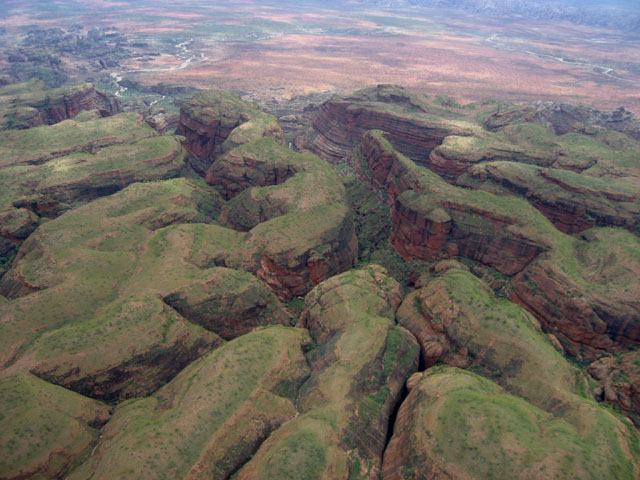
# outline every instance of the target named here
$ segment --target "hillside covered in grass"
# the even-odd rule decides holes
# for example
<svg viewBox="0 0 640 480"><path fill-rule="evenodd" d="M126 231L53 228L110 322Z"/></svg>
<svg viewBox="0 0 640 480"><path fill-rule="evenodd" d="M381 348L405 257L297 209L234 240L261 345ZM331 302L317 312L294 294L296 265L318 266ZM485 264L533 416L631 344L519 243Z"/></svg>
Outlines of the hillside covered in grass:
<svg viewBox="0 0 640 480"><path fill-rule="evenodd" d="M231 92L201 91L182 103L177 131L158 130L141 113L85 107L63 118L31 124L3 122L0 143L0 464L0 478L243 479L634 479L640 477L640 369L635 351L640 344L640 144L633 125L607 124L607 112L571 122L548 107L488 102L463 106L450 99L427 97L386 84L329 100L316 109L312 126L288 143L277 119ZM0 99L37 119L50 92L34 82L0 88Z"/></svg>

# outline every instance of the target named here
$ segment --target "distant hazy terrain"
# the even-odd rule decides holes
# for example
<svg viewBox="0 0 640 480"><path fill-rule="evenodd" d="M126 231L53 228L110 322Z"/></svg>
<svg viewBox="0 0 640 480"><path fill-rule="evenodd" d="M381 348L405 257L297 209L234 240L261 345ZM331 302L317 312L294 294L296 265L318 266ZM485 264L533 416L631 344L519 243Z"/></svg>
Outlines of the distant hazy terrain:
<svg viewBox="0 0 640 480"><path fill-rule="evenodd" d="M359 0L359 3L382 5L390 7L399 6L414 6L459 9L491 16L510 16L515 15L533 19L557 21L567 21L579 24L621 29L636 32L640 32L640 5L635 0L611 0L607 1L589 0L543 0L539 1L533 0Z"/></svg>
<svg viewBox="0 0 640 480"><path fill-rule="evenodd" d="M633 2L618 2L601 5L594 2L534 2L462 0L367 0L343 2L270 2L244 1L108 2L63 0L56 2L6 2L0 25L0 74L6 74L5 81L24 81L34 76L54 87L77 81L89 81L123 99L147 98L147 102L164 102L162 92L136 91L125 79L152 85L158 82L185 84L201 88L231 88L265 104L289 101L293 96L325 96L381 83L400 84L420 92L451 96L463 102L495 97L511 101L565 101L612 109L622 105L639 113L640 60L637 45L638 6Z"/></svg>

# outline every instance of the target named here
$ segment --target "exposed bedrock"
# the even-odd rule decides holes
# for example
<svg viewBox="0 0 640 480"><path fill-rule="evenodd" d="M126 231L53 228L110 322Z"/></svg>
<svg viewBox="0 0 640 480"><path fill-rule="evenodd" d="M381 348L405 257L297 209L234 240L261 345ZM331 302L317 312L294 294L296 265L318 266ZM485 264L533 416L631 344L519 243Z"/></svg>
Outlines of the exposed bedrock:
<svg viewBox="0 0 640 480"><path fill-rule="evenodd" d="M514 214L516 210L524 208L523 202L514 199L514 210L489 203L484 192L474 192L450 186L436 175L418 166L393 149L382 132L376 131L364 134L361 151L363 159L371 173L374 184L385 189L393 201L391 241L398 252L406 259L416 258L422 260L462 256L490 265L506 275L512 275L520 271L548 246L526 227L525 221Z"/></svg>
<svg viewBox="0 0 640 480"><path fill-rule="evenodd" d="M73 479L154 479L166 477L194 480L228 478L252 457L263 441L281 425L297 417L296 400L300 386L310 373L303 351L309 348L310 338L305 330L276 326L250 333L235 339L188 366L170 382L149 397L136 399L118 406L111 421L104 428L100 443L93 455L68 478Z"/></svg>
<svg viewBox="0 0 640 480"><path fill-rule="evenodd" d="M207 175L207 170L220 154L230 150L236 146L251 140L266 136L273 138L280 144L284 144L284 137L281 129L274 117L261 111L252 105L244 101L235 93L220 91L201 91L183 104L180 111L180 123L176 133L185 137L184 145L188 152L192 154L191 164L194 169L203 176Z"/></svg>
<svg viewBox="0 0 640 480"><path fill-rule="evenodd" d="M280 149L268 142L263 141L254 143L253 148L235 149L231 150L218 160L213 163L207 174L207 183L217 186L221 194L227 201L249 187L261 187L280 184L297 173L302 167L296 163L294 156L289 154L286 150ZM270 150L269 154L265 154L264 149Z"/></svg>
<svg viewBox="0 0 640 480"><path fill-rule="evenodd" d="M322 104L313 125L317 135L308 148L321 157L331 161L339 160L347 157L360 142L364 133L369 130L380 129L388 133L389 141L401 152L420 164L427 164L429 160L429 153L449 135L463 135L471 133L468 127L445 119L424 115L426 108L418 98L400 87L384 85L363 90L343 99L332 99Z"/></svg>
<svg viewBox="0 0 640 480"><path fill-rule="evenodd" d="M359 270L354 270L331 278L319 285L307 295L300 326L307 327L314 341L313 348L306 353L312 373L301 388L297 401L298 415L275 431L262 445L253 457L237 474L237 479L269 479L273 478L320 479L378 478L391 415L401 395L405 380L418 366L418 349L414 337L394 322L395 309L401 300L401 288L380 266L372 265Z"/></svg>
<svg viewBox="0 0 640 480"><path fill-rule="evenodd" d="M552 102L541 102L533 104L515 105L509 109L501 110L488 117L484 123L485 127L490 130L496 130L516 120L536 123L551 129L556 135L562 135L567 133L584 131L586 125L595 125L624 133L640 141L640 119L632 112L622 107L609 111L601 111L586 106Z"/></svg>
<svg viewBox="0 0 640 480"><path fill-rule="evenodd" d="M514 478L531 480L572 479L636 479L640 471L637 454L638 435L628 421L621 420L605 408L577 395L568 395L571 400L562 411L552 413L516 395L509 394L495 383L472 372L449 366L438 366L412 376L406 384L410 393L399 409L393 436L385 452L382 474L384 480L406 480L418 478L437 480L486 480Z"/></svg>
<svg viewBox="0 0 640 480"><path fill-rule="evenodd" d="M579 478L635 478L640 467L634 451L638 436L627 420L618 417L592 400L587 376L567 361L561 353L554 338L541 332L538 322L521 307L503 298L496 297L484 283L456 263L448 261L434 267L435 278L419 289L407 295L397 313L399 324L410 330L419 341L427 371L410 377L407 383L409 394L399 410L393 436L384 454L383 478L408 479L418 472L426 478L466 479L471 478L572 478L580 470ZM556 471L558 459L571 463L572 467ZM451 367L433 367L437 363L445 363ZM593 455L594 447L598 452L596 459Z"/></svg>
<svg viewBox="0 0 640 480"><path fill-rule="evenodd" d="M23 129L45 125L52 125L68 119L72 119L82 111L97 111L99 115L103 117L121 113L122 108L118 100L102 92L95 90L93 84L86 83L50 90L44 90L42 85L35 81L11 85L4 89L0 89L0 104L4 110L0 115L0 129L13 128ZM20 86L24 90L19 96L14 95ZM6 106L2 104L10 101Z"/></svg>
<svg viewBox="0 0 640 480"><path fill-rule="evenodd" d="M458 178L457 184L491 191L492 187L502 188L508 193L523 196L540 211L561 231L567 233L576 233L595 226L615 226L625 228L640 235L640 194L636 186L619 179L591 177L553 168L545 168L511 162L488 162L469 169L468 174Z"/></svg>
<svg viewBox="0 0 640 480"><path fill-rule="evenodd" d="M0 197L0 256L12 254L40 223L42 217L55 218L78 205L116 192L135 182L159 180L178 176L185 166L185 152L177 139L167 136L159 136L134 112L103 118L87 117L80 119L63 121L55 125L37 127L27 130L13 130L5 132L0 143L0 180L5 187Z"/></svg>
<svg viewBox="0 0 640 480"><path fill-rule="evenodd" d="M601 279L590 277L582 272L575 274L568 273L556 259L546 257L541 259L519 274L512 280L508 288L509 298L524 306L540 320L545 330L556 336L566 351L572 355L592 360L612 352L619 352L631 346L640 345L640 306L638 300L638 282L631 270L617 273L621 276L610 281L614 284L607 286ZM614 286L619 287L616 293Z"/></svg>
<svg viewBox="0 0 640 480"><path fill-rule="evenodd" d="M289 325L291 318L273 293L249 273L223 268L213 268L205 279L184 286L164 297L165 302L190 321L216 333L224 339L229 340L245 334L260 325L276 324Z"/></svg>
<svg viewBox="0 0 640 480"><path fill-rule="evenodd" d="M361 151L363 164L371 173L372 183L386 190L393 201L391 241L397 251L407 259L430 260L460 256L479 262L513 278L508 289L511 298L531 311L541 322L545 330L556 336L570 354L593 360L611 349L617 350L638 344L640 339L639 294L638 237L624 230L609 228L593 228L583 233L582 238L576 239L557 231L542 214L523 199L510 195L502 195L452 186L427 169L416 165L393 148L382 132L368 132L364 137Z"/></svg>
<svg viewBox="0 0 640 480"><path fill-rule="evenodd" d="M599 399L613 406L632 419L636 426L640 428L640 350L635 350L613 356L607 356L589 365L588 371L594 378L598 379L600 383L595 392Z"/></svg>
<svg viewBox="0 0 640 480"><path fill-rule="evenodd" d="M237 231L246 232L245 243L246 254L242 257L233 255L224 265L252 271L262 280L283 300L304 295L316 285L330 276L343 272L355 265L357 252L357 242L351 213L347 205L344 187L337 174L327 163L308 152L296 152L282 146L279 140L266 132L276 124L274 118L254 111L252 119L234 129L224 143L226 150L217 156L208 170L206 178L208 183L215 186L222 196L229 201L224 205L219 219L221 223ZM237 108L251 109L250 105L238 99Z"/></svg>

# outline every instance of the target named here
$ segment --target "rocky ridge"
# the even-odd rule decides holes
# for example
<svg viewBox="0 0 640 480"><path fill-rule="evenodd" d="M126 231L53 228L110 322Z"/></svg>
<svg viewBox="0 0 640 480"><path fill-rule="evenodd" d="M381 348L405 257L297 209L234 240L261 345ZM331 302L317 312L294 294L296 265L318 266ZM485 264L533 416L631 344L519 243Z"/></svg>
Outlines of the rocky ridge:
<svg viewBox="0 0 640 480"><path fill-rule="evenodd" d="M341 164L337 170L310 152L289 149L276 119L226 92L200 92L181 107L181 136L159 135L134 113L103 118L88 112L55 125L7 131L1 172L11 187L0 196L7 212L33 219L33 230L21 230L0 216L3 230L24 233L9 252L17 252L0 273L0 411L0 451L0 478L297 478L301 479L450 478L638 478L640 436L630 420L638 416L634 347L638 344L639 242L634 221L634 138L596 124L591 132L556 134L550 127L515 119L489 131L484 123L503 106L489 103L465 107L383 86L329 101L316 120L317 136L309 148ZM586 211L556 221L540 205L571 200L575 192ZM611 221L579 223L607 211ZM576 154L588 146L589 159ZM387 268L366 262L379 259Z"/></svg>
<svg viewBox="0 0 640 480"><path fill-rule="evenodd" d="M42 81L30 81L24 83L10 84L0 88L0 129L24 129L38 126L55 124L65 120L72 119L82 111L97 111L101 117L122 113L122 108L118 100L95 89L92 84L83 84L44 91Z"/></svg>

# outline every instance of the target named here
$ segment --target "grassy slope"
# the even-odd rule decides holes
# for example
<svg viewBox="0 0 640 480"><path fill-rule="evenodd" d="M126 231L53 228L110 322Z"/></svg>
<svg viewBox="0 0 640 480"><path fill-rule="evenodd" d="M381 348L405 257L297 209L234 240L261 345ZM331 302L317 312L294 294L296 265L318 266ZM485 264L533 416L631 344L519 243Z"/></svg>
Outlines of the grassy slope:
<svg viewBox="0 0 640 480"><path fill-rule="evenodd" d="M400 323L413 332L419 332L427 318L440 327L453 348L465 349L470 361L470 369L497 382L519 399L503 396L499 400L472 396L446 397L446 389L442 394L448 407L437 414L426 413L440 433L435 436L436 447L447 462L460 457L460 465L472 472L477 455L483 458L481 478L520 476L531 478L542 475L538 469L527 471L532 465L543 464L548 456L554 459L544 468L561 469L561 478L569 478L575 468L584 468L581 478L633 478L639 467L632 459L640 450L640 439L628 420L616 416L587 397L589 387L585 376L569 364L540 331L536 321L522 308L504 299L495 297L483 283L468 272L453 268L446 271L416 293L408 295L398 313ZM507 455L512 449L505 444L510 435L525 442L518 450L518 455ZM467 421L460 413L460 407L476 414ZM562 432L562 440L553 435L545 439L547 430ZM533 426L541 422L550 422L551 413L554 427ZM510 421L493 419L503 415L514 415ZM567 465L554 463L563 458L572 458ZM567 447L572 453L553 455ZM430 369L425 379L435 375ZM533 424L523 422L528 418L533 418Z"/></svg>
<svg viewBox="0 0 640 480"><path fill-rule="evenodd" d="M104 437L94 457L69 478L130 478L134 479L193 478L220 478L231 473L237 462L242 462L252 453L243 442L266 435L269 424L277 425L295 415L294 399L297 388L309 372L302 351L302 345L309 340L305 330L277 327L272 327L240 337L189 366L174 379L151 397L131 401L119 406L104 433ZM287 390L281 390L285 383L289 386Z"/></svg>
<svg viewBox="0 0 640 480"><path fill-rule="evenodd" d="M43 381L27 373L5 373L0 376L0 403L2 407L0 417L0 449L3 453L0 459L0 477L13 478L21 474L32 475L39 471L43 475L42 466L49 463L49 475L62 474L70 468L72 462L89 455L92 447L97 440L99 425L107 421L110 409L100 403Z"/></svg>
<svg viewBox="0 0 640 480"><path fill-rule="evenodd" d="M400 297L399 285L378 266L370 266L333 277L312 290L307 297L304 323L309 329L317 345L308 354L312 372L302 389L298 399L300 415L276 431L262 446L253 458L238 474L239 479L297 478L302 479L343 478L349 475L376 475L389 415L407 375L417 367L417 347L411 337L393 324L394 306Z"/></svg>
<svg viewBox="0 0 640 480"><path fill-rule="evenodd" d="M412 478L415 473L425 470L425 462L436 471L441 469L453 475L482 479L505 478L548 479L600 479L633 479L638 473L633 460L638 454L638 437L632 428L623 424L604 409L600 409L591 420L596 420L610 433L604 437L597 436L604 431L592 432L590 423L575 425L554 416L517 397L508 394L494 383L470 372L448 367L436 367L426 373L406 401L417 407L407 414L414 423L409 424L408 440L412 446L421 444L422 450L407 452L406 464L398 478Z"/></svg>

